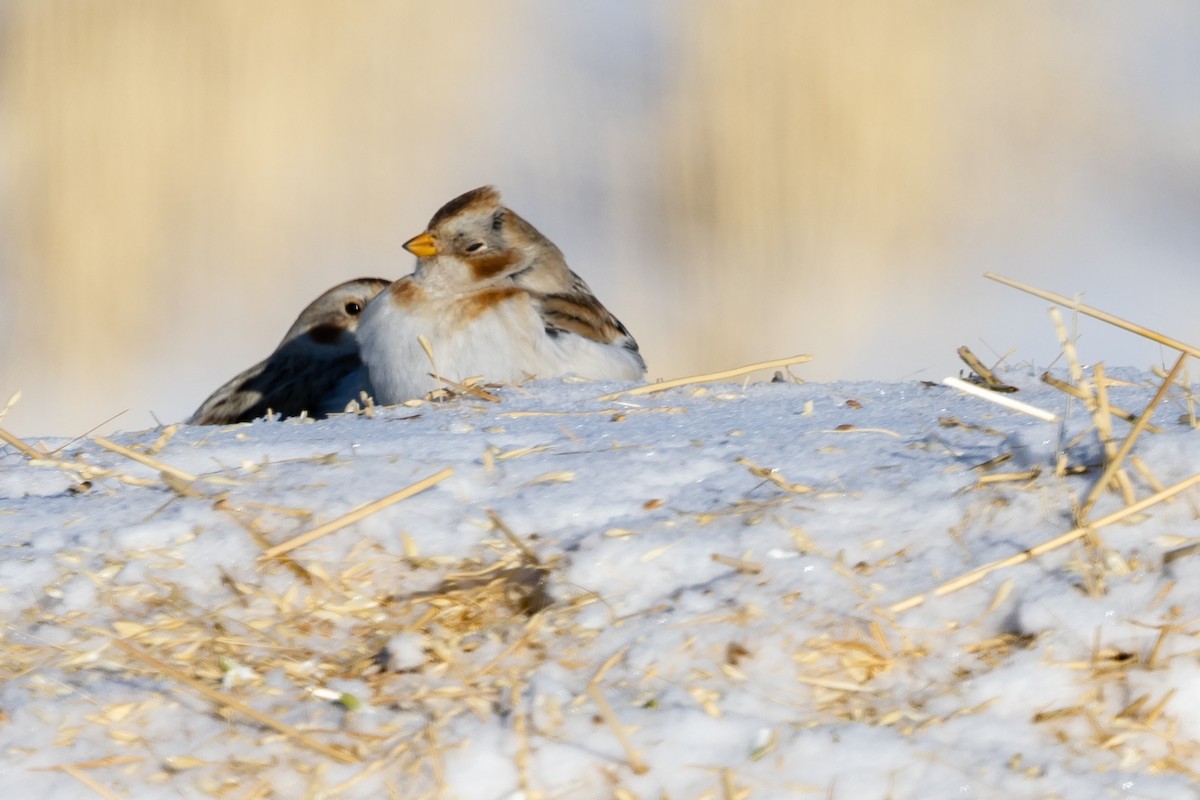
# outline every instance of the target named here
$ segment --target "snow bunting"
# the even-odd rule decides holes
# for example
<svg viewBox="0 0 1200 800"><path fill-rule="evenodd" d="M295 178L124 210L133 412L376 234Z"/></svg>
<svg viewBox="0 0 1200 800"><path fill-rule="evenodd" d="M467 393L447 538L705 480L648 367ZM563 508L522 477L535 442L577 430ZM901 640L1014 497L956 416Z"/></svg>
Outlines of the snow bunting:
<svg viewBox="0 0 1200 800"><path fill-rule="evenodd" d="M432 374L458 383L474 375L497 381L517 381L533 376L545 378L570 374L594 380L639 380L646 370L636 342L623 325L595 297L586 283L568 267L560 250L520 216L501 205L499 191L487 185L450 200L432 217L427 230L403 245L418 258L414 273L391 284L364 311L357 336L377 402L387 405L423 396L440 385ZM418 339L423 336L430 345L433 363Z"/></svg>
<svg viewBox="0 0 1200 800"><path fill-rule="evenodd" d="M316 418L341 410L362 391L371 390L360 358L355 333L362 310L391 282L378 278L360 278L339 284L325 292L304 309L276 349L268 358L239 374L213 393L187 421L192 424L227 424L252 420L272 411L287 417L305 413Z"/></svg>

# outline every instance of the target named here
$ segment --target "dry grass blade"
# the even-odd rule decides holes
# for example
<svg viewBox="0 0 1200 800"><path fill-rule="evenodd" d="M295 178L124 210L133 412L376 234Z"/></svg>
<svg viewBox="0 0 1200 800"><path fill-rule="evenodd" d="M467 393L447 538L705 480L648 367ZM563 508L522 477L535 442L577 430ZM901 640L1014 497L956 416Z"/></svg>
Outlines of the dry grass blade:
<svg viewBox="0 0 1200 800"><path fill-rule="evenodd" d="M1140 434L1146 427L1153 414L1186 361L1189 354L1183 353L1179 357L1172 369L1117 451L1110 459L1103 473L1092 489L1079 512L1079 520L1084 520L1110 480L1121 466Z"/></svg>
<svg viewBox="0 0 1200 800"><path fill-rule="evenodd" d="M1068 331L1058 307L1050 307L1049 312L1062 352L1068 363L1068 375L1081 394L1086 408L1090 410L1095 406L1091 387L1084 375L1082 367L1077 356L1074 340ZM1054 475L1062 480L1069 472L1068 453L1070 447L1064 444L1065 427L1060 427L1058 434L1057 452ZM1070 418L1072 407L1068 400L1065 415Z"/></svg>
<svg viewBox="0 0 1200 800"><path fill-rule="evenodd" d="M627 761L631 770L638 776L649 772L649 767L642 758L640 754L633 746L624 728L620 723L604 695L599 685L594 683L588 687L588 693L597 707L601 716L613 731L626 755Z"/></svg>
<svg viewBox="0 0 1200 800"><path fill-rule="evenodd" d="M799 675L794 678L797 682L813 686L840 691L853 692L866 692L871 690L861 685L848 682L824 678Z"/></svg>
<svg viewBox="0 0 1200 800"><path fill-rule="evenodd" d="M8 400L2 408L0 408L0 420L19 402L22 392L19 390L12 394Z"/></svg>
<svg viewBox="0 0 1200 800"><path fill-rule="evenodd" d="M66 764L59 764L43 767L30 767L29 771L62 771L66 768L72 768L80 770L109 767L144 762L145 758L141 756L107 756L107 757Z"/></svg>
<svg viewBox="0 0 1200 800"><path fill-rule="evenodd" d="M499 403L501 398L478 385L467 382L457 382L434 373L428 373L431 378L443 384L443 388L435 390L426 395L426 399L441 400L455 396L474 397L490 402Z"/></svg>
<svg viewBox="0 0 1200 800"><path fill-rule="evenodd" d="M65 764L57 767L58 770L69 775L91 790L99 796L108 800L121 800L121 796L113 792L105 787L89 775L73 765Z"/></svg>
<svg viewBox="0 0 1200 800"><path fill-rule="evenodd" d="M1185 424L1194 429L1199 426L1196 410L1196 398L1191 388L1192 382L1187 369L1185 369L1183 375L1177 378L1177 383L1188 411L1180 417L1179 422ZM1165 370L1156 365L1151 368L1152 373L1161 378L1167 374Z"/></svg>
<svg viewBox="0 0 1200 800"><path fill-rule="evenodd" d="M198 476L172 466L146 455L125 447L103 437L96 436L92 440L103 448L154 469L159 472L173 477L188 483L193 483L199 480Z"/></svg>
<svg viewBox="0 0 1200 800"><path fill-rule="evenodd" d="M879 428L863 428L847 425L832 429L821 430L821 433L826 434L863 434L863 433L888 435L894 438L899 439L904 438L901 434L895 431L889 429Z"/></svg>
<svg viewBox="0 0 1200 800"><path fill-rule="evenodd" d="M601 682L608 671L627 655L629 647L623 647L615 652L607 658L595 672L589 680L589 685L597 685Z"/></svg>
<svg viewBox="0 0 1200 800"><path fill-rule="evenodd" d="M313 739L303 732L209 686L168 665L157 658L119 639L113 639L112 644L126 653L170 678L194 690L217 704L236 711L277 732L315 751L328 756L342 763L356 763L360 760L351 753L341 748L326 745Z"/></svg>
<svg viewBox="0 0 1200 800"><path fill-rule="evenodd" d="M117 413L95 425L83 433L65 442L54 450L50 455L56 455L79 440L88 436L96 430L112 422L127 412L127 410ZM168 426L167 430L176 429L180 427L177 423L176 425Z"/></svg>
<svg viewBox="0 0 1200 800"><path fill-rule="evenodd" d="M540 563L535 553L521 539L500 517L494 509L488 509L486 513L495 528L500 531L521 554L523 558L528 564L536 566Z"/></svg>
<svg viewBox="0 0 1200 800"><path fill-rule="evenodd" d="M1200 349L1100 310L1088 306L1060 295L1033 287L989 272L983 275L989 279L1071 309L1079 313L1089 316L1190 355L1200 357Z"/></svg>
<svg viewBox="0 0 1200 800"><path fill-rule="evenodd" d="M38 459L45 458L47 454L39 451L35 449L16 436L1 428L0 429L0 439L17 449L20 453L31 459Z"/></svg>
<svg viewBox="0 0 1200 800"><path fill-rule="evenodd" d="M269 560L337 531L371 515L395 503L406 499L430 488L453 475L454 469L447 467L439 472L385 497L354 509L341 517L264 551L259 561Z"/></svg>
<svg viewBox="0 0 1200 800"><path fill-rule="evenodd" d="M1042 382L1075 398L1086 402L1090 399L1087 393L1069 383L1056 378L1048 372L1044 372L1041 378ZM1109 410L1112 415L1131 423L1135 422L1139 416L1134 413L1117 406L1109 404ZM1147 424L1145 428L1148 432L1161 433L1162 429L1156 426Z"/></svg>
<svg viewBox="0 0 1200 800"><path fill-rule="evenodd" d="M1161 482L1145 463L1142 459L1135 455L1131 455L1128 459L1131 464L1146 483L1155 491L1161 491L1164 487ZM1151 426L1147 425L1145 429L1149 430Z"/></svg>
<svg viewBox="0 0 1200 800"><path fill-rule="evenodd" d="M763 565L758 563L735 558L717 553L714 553L710 556L712 561L732 568L738 572L744 574L760 574L763 570Z"/></svg>
<svg viewBox="0 0 1200 800"><path fill-rule="evenodd" d="M1094 381L1096 389L1096 403L1092 413L1108 465L1116 467L1111 470L1106 469L1104 473L1121 493L1123 502L1127 505L1133 503L1136 499L1131 482L1121 465L1124 456L1117 453L1117 446L1113 443L1112 416L1109 409L1107 384L1102 363L1098 363L1094 370ZM1098 483L1094 491L1097 498L1102 487L1109 482ZM1082 523L1089 507L1085 507L1081 512L1078 522ZM1140 430L1135 425L1134 434Z"/></svg>
<svg viewBox="0 0 1200 800"><path fill-rule="evenodd" d="M432 371L436 380L440 372L438 368L431 343L427 337L421 334L418 338L418 343L428 358Z"/></svg>
<svg viewBox="0 0 1200 800"><path fill-rule="evenodd" d="M1006 452L979 464L973 465L970 469L986 472L1011 461L1014 457L1013 452Z"/></svg>
<svg viewBox="0 0 1200 800"><path fill-rule="evenodd" d="M1162 491L1164 487L1157 477L1144 462L1141 458L1136 455L1131 455L1128 459L1134 467L1150 487L1155 491ZM1200 519L1200 504L1198 504L1195 497L1190 495L1185 498L1191 508L1194 519Z"/></svg>
<svg viewBox="0 0 1200 800"><path fill-rule="evenodd" d="M1092 403L1090 386L1084 378L1083 368L1078 356L1074 337L1068 329L1058 308L1052 306L1047 313L1051 319L1064 356L1067 360L1070 377L1087 397L1085 402Z"/></svg>
<svg viewBox="0 0 1200 800"><path fill-rule="evenodd" d="M1007 384L998 378L992 370L983 364L975 354L966 345L957 349L957 354L978 377L989 390L1008 393L1018 392L1018 388Z"/></svg>
<svg viewBox="0 0 1200 800"><path fill-rule="evenodd" d="M786 491L799 494L808 493L813 491L811 487L801 484L794 484L787 481L777 469L759 466L745 457L738 457L734 460L740 465L746 467L753 476L765 480Z"/></svg>
<svg viewBox="0 0 1200 800"><path fill-rule="evenodd" d="M1024 413L1046 422L1058 422L1058 416L1052 413L1007 396L953 377L948 377L943 380L944 384L1010 409Z"/></svg>
<svg viewBox="0 0 1200 800"><path fill-rule="evenodd" d="M0 439L15 447L35 465L51 467L75 474L83 481L98 477L109 477L129 485L144 487L152 487L160 485L158 480L130 476L80 461L61 460L53 458L52 454L39 451L5 430L0 429Z"/></svg>
<svg viewBox="0 0 1200 800"><path fill-rule="evenodd" d="M1034 480L1041 474L1041 469L1036 466L1026 471L1017 473L995 473L980 476L977 481L977 485L985 485L1003 482L1026 482Z"/></svg>
<svg viewBox="0 0 1200 800"><path fill-rule="evenodd" d="M758 363L724 371L674 379L644 385L604 395L598 398L603 401L609 401L625 396L643 395L663 391L681 386L726 380L759 371L806 363L812 360L812 355L799 355L788 358Z"/></svg>
<svg viewBox="0 0 1200 800"><path fill-rule="evenodd" d="M103 437L93 437L93 441L105 449L152 468L158 471L167 485L171 488L178 490L180 485L190 485L200 481L223 485L237 485L237 481L221 476L197 476L167 464L146 454L125 447ZM167 478L174 479L174 484Z"/></svg>
<svg viewBox="0 0 1200 800"><path fill-rule="evenodd" d="M742 800L749 796L749 789L744 793L739 790L734 779L733 771L728 768L722 768L719 773L721 782L722 800Z"/></svg>
<svg viewBox="0 0 1200 800"><path fill-rule="evenodd" d="M1131 505L1118 510L1085 526L1078 527L1053 539L1009 557L986 564L940 585L931 591L913 596L890 606L889 610L894 613L905 611L922 604L931 597L939 597L962 589L977 582L995 571L1020 564L1085 537L1089 532L1111 525L1168 499L1200 483L1200 472L1189 478Z"/></svg>
<svg viewBox="0 0 1200 800"><path fill-rule="evenodd" d="M213 509L224 513L249 534L258 546L265 551L272 546L258 518L247 518L225 498L221 497L214 502ZM305 583L311 585L314 581L314 576L300 564L291 558L281 557L279 561Z"/></svg>

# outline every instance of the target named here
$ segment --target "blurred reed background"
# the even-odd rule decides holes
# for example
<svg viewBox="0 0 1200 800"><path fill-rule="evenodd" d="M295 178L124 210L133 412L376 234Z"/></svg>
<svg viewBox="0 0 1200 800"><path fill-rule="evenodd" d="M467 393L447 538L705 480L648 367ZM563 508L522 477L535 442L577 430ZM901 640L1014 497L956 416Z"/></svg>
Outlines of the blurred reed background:
<svg viewBox="0 0 1200 800"><path fill-rule="evenodd" d="M218 384L269 353L302 307L330 285L358 275L402 276L413 264L401 246L446 199L475 185L495 183L511 205L551 237L641 342L653 376L675 376L808 351L817 359L797 372L810 380L940 378L959 369L954 348L966 343L987 360L1016 347L1009 361L1044 366L1058 354L1043 303L979 278L989 269L1072 295L1191 342L1200 335L1200 5L1162 2L779 2L420 2L8 0L0 4L0 403L18 388L24 397L1 424L21 435L74 435L122 411L110 428L134 429L184 418ZM1150 345L1084 322L1082 358L1146 367L1164 357Z"/></svg>

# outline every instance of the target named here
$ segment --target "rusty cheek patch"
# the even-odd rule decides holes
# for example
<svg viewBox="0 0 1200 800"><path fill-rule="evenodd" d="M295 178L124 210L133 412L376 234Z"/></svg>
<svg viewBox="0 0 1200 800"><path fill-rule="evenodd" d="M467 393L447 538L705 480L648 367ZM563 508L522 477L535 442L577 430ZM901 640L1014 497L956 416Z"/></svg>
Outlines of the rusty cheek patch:
<svg viewBox="0 0 1200 800"><path fill-rule="evenodd" d="M523 291L515 287L500 287L479 292L468 296L462 302L461 311L464 322L469 322L473 320L504 302L523 294Z"/></svg>
<svg viewBox="0 0 1200 800"><path fill-rule="evenodd" d="M518 262L519 254L511 250L504 250L493 253L487 253L474 257L468 257L468 263L475 281L484 281L499 276L512 269Z"/></svg>
<svg viewBox="0 0 1200 800"><path fill-rule="evenodd" d="M326 345L330 345L336 343L345 329L343 326L329 323L314 326L307 333L313 341L319 344Z"/></svg>
<svg viewBox="0 0 1200 800"><path fill-rule="evenodd" d="M387 290L394 305L401 307L410 307L419 302L423 299L423 292L416 282L411 280L398 280L390 285Z"/></svg>

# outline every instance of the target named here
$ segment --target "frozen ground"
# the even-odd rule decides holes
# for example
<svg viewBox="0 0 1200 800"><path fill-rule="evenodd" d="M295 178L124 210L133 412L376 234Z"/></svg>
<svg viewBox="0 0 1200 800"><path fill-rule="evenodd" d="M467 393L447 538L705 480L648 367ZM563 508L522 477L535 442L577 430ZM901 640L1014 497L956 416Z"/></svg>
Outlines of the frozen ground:
<svg viewBox="0 0 1200 800"><path fill-rule="evenodd" d="M676 798L1191 798L1200 765L1200 557L1187 548L1200 537L1195 490L1076 543L900 613L888 607L989 561L1011 555L1071 529L1071 502L1089 491L1097 473L1054 477L1059 428L934 384L718 384L604 401L596 384L550 382L498 389L499 403L473 398L376 410L375 416L123 433L115 441L191 475L167 476L89 441L29 441L59 453L37 463L6 445L0 451L0 797ZM1184 420L1186 392L1172 390L1134 452L1164 486L1200 473L1200 435ZM271 560L262 551L449 467L452 477ZM1077 400L1065 428L1070 464L1097 464L1101 446ZM1023 401L1064 414L1066 398L1028 371L1008 374ZM1122 371L1111 402L1137 412L1151 399L1158 379ZM1025 473L1038 466L1040 475L981 483L985 475ZM1154 493L1145 476L1130 471L1139 498ZM1093 519L1121 505L1108 494Z"/></svg>

